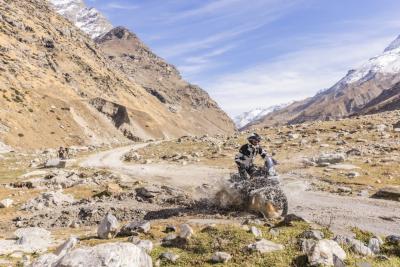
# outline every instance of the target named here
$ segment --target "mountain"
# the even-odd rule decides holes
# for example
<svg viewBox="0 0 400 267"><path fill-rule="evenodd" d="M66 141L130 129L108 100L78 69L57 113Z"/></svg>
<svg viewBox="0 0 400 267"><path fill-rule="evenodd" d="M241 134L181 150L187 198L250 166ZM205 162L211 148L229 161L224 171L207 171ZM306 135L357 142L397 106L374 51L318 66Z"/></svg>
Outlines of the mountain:
<svg viewBox="0 0 400 267"><path fill-rule="evenodd" d="M345 76L329 89L321 91L314 96L301 101L297 101L285 108L268 114L255 123L251 123L248 127L258 127L258 126L299 123L312 120L325 120L342 118L362 111L369 103L382 94L384 90L389 89L396 85L400 80L400 35L379 55L370 59L357 69L351 70Z"/></svg>
<svg viewBox="0 0 400 267"><path fill-rule="evenodd" d="M242 113L242 114L235 117L234 120L235 124L238 129L240 129L244 127L250 123L257 121L263 117L267 115L272 112L277 111L289 105L290 104L282 104L280 105L276 105L266 108L256 108L247 112Z"/></svg>
<svg viewBox="0 0 400 267"><path fill-rule="evenodd" d="M211 133L222 132L226 130L233 131L234 125L230 118L220 109L215 101L211 99L207 93L202 89L183 80L178 70L173 66L155 54L133 33L123 27L117 27L109 32L95 39L96 42L114 65L129 77L133 81L142 86L145 90L170 111L172 115L180 118L182 125L186 125L187 128L195 127Z"/></svg>
<svg viewBox="0 0 400 267"><path fill-rule="evenodd" d="M234 131L234 126L227 116L221 115L223 121L199 119L198 123L193 125L188 122L195 118L186 119L183 115L171 112L169 108L119 69L115 67L113 62L91 38L53 10L45 0L27 0L23 1L9 1L0 8L0 142L15 148L38 148L57 147L61 145L79 145L119 143L132 140L176 137L189 134L222 134ZM199 118L204 116L201 109L193 109Z"/></svg>
<svg viewBox="0 0 400 267"><path fill-rule="evenodd" d="M186 129L196 129L198 130L186 132L191 134L204 133L208 133L213 134L228 131L233 131L234 125L232 121L209 96L204 90L183 80L178 70L172 65L152 52L150 48L143 43L134 33L123 27L116 27L95 37L95 41L113 64L115 68L126 74L132 81L140 85L151 95L164 105L173 115L181 120L180 125ZM73 18L79 17L83 10L94 10L91 8L87 8L81 0L51 0L53 4L57 6L56 11L63 15L73 23L86 32L86 28L81 25L90 25L94 28L102 28L104 20L96 21L87 20L82 24L77 24ZM105 18L104 16L97 12L97 17ZM107 28L112 27L108 21Z"/></svg>
<svg viewBox="0 0 400 267"><path fill-rule="evenodd" d="M380 95L372 100L361 110L354 115L357 115L372 114L382 112L391 111L395 110L400 109L400 83L397 83L396 85L389 89L384 90Z"/></svg>
<svg viewBox="0 0 400 267"><path fill-rule="evenodd" d="M90 8L86 6L83 0L49 0L52 5L56 11L65 17L83 31L88 34L91 38L95 38L110 31L113 27L111 23L99 12L94 8Z"/></svg>

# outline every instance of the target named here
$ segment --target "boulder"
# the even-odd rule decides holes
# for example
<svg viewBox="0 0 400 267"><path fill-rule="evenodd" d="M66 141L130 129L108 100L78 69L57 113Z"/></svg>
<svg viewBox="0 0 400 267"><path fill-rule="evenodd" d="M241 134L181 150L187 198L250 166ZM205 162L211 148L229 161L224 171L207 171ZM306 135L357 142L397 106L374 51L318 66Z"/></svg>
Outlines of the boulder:
<svg viewBox="0 0 400 267"><path fill-rule="evenodd" d="M67 254L75 247L78 242L77 238L75 237L70 237L70 238L58 247L54 253L51 253L45 254L41 256L31 265L29 266L33 267L54 266L60 266L56 263L61 259Z"/></svg>
<svg viewBox="0 0 400 267"><path fill-rule="evenodd" d="M177 238L178 238L176 234L168 234L167 236L162 239L162 244L165 246L169 246L173 244Z"/></svg>
<svg viewBox="0 0 400 267"><path fill-rule="evenodd" d="M371 238L370 238L368 245L368 247L374 254L378 254L380 251L380 247L381 243L380 240L375 237Z"/></svg>
<svg viewBox="0 0 400 267"><path fill-rule="evenodd" d="M232 257L229 253L223 252L215 252L212 257L211 260L213 263L227 263Z"/></svg>
<svg viewBox="0 0 400 267"><path fill-rule="evenodd" d="M274 242L263 239L261 239L261 240L247 246L248 249L252 251L256 251L262 253L266 253L284 249L284 247L283 245L274 243Z"/></svg>
<svg viewBox="0 0 400 267"><path fill-rule="evenodd" d="M390 244L396 245L400 245L400 235L390 235L386 237L386 242Z"/></svg>
<svg viewBox="0 0 400 267"><path fill-rule="evenodd" d="M181 238L187 240L191 238L193 236L194 232L192 228L187 224L183 224L179 226L180 231L179 236Z"/></svg>
<svg viewBox="0 0 400 267"><path fill-rule="evenodd" d="M118 267L122 266L127 267L152 267L152 259L144 250L133 244L129 243L108 243L104 244L101 244L94 247L88 247L78 248L65 255L58 263L56 266L69 267L80 267L78 266L93 267L101 266L108 267Z"/></svg>
<svg viewBox="0 0 400 267"><path fill-rule="evenodd" d="M100 223L98 227L97 234L99 238L104 239L108 239L113 237L117 234L118 230L119 224L116 217L111 214L112 213L107 213L107 214Z"/></svg>
<svg viewBox="0 0 400 267"><path fill-rule="evenodd" d="M154 246L152 242L153 241L147 240L140 240L139 238L135 237L131 237L127 240L130 242L145 250L147 253L151 253L151 250L152 252Z"/></svg>
<svg viewBox="0 0 400 267"><path fill-rule="evenodd" d="M256 227L255 226L251 226L250 228L250 232L257 238L261 238L262 236L262 231Z"/></svg>
<svg viewBox="0 0 400 267"><path fill-rule="evenodd" d="M322 239L317 242L307 253L308 260L310 265L312 266L325 265L330 266L334 266L334 256L335 256L342 261L346 259L346 253L336 242L332 240Z"/></svg>
<svg viewBox="0 0 400 267"><path fill-rule="evenodd" d="M316 159L316 163L319 165L324 164L335 164L340 163L345 161L345 157L343 154L337 153L335 154L322 154Z"/></svg>
<svg viewBox="0 0 400 267"><path fill-rule="evenodd" d="M364 256L372 256L373 254L372 250L368 247L361 241L359 240L355 240L355 239L351 241L352 245L351 248L354 253Z"/></svg>
<svg viewBox="0 0 400 267"><path fill-rule="evenodd" d="M316 240L312 239L300 239L299 242L301 247L301 251L305 254L308 253L317 242Z"/></svg>
<svg viewBox="0 0 400 267"><path fill-rule="evenodd" d="M334 237L333 240L338 243L338 244L343 246L344 245L350 246L354 243L352 243L355 239L351 237L342 235L338 235Z"/></svg>
<svg viewBox="0 0 400 267"><path fill-rule="evenodd" d="M52 253L49 253L42 255L32 263L29 267L49 267L56 266L56 262L60 259L60 257Z"/></svg>
<svg viewBox="0 0 400 267"><path fill-rule="evenodd" d="M65 168L66 166L66 160L54 159L49 159L49 161L48 159L44 165L45 168Z"/></svg>
<svg viewBox="0 0 400 267"><path fill-rule="evenodd" d="M0 255L10 254L16 251L20 251L26 253L45 252L52 243L51 233L44 229L36 227L29 228L23 228L17 229L14 233L15 240L0 240Z"/></svg>
<svg viewBox="0 0 400 267"><path fill-rule="evenodd" d="M400 186L389 186L381 189L371 197L380 198L392 200L400 201Z"/></svg>
<svg viewBox="0 0 400 267"><path fill-rule="evenodd" d="M68 253L77 245L78 241L79 240L75 237L71 237L62 244L58 247L54 253L56 255L60 257L62 257Z"/></svg>
<svg viewBox="0 0 400 267"><path fill-rule="evenodd" d="M150 231L151 225L149 221L134 221L132 222L131 222L122 227L122 228L118 234L122 236L138 235L136 234L138 233L146 233Z"/></svg>
<svg viewBox="0 0 400 267"><path fill-rule="evenodd" d="M302 238L309 239L320 240L324 238L324 233L318 230L305 230L301 235Z"/></svg>
<svg viewBox="0 0 400 267"><path fill-rule="evenodd" d="M174 263L181 257L178 255L173 253L167 252L163 253L160 256L161 259L165 259L173 263Z"/></svg>
<svg viewBox="0 0 400 267"><path fill-rule="evenodd" d="M8 208L12 206L13 202L13 200L8 198L6 199L4 199L0 201L0 208Z"/></svg>

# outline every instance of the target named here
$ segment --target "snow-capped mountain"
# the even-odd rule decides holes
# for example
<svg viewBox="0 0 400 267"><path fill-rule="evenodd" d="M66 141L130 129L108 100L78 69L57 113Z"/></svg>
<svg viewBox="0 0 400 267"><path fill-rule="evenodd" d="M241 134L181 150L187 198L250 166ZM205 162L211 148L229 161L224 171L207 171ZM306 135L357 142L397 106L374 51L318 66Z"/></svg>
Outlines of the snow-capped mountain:
<svg viewBox="0 0 400 267"><path fill-rule="evenodd" d="M256 121L272 112L277 111L289 105L291 103L287 103L287 104L276 105L266 108L256 108L237 116L234 119L235 124L238 129L240 129L252 122Z"/></svg>
<svg viewBox="0 0 400 267"><path fill-rule="evenodd" d="M329 89L319 91L315 96L294 103L282 109L274 111L265 115L257 121L246 126L246 128L289 123L300 123L305 121L333 119L341 118L364 111L367 106L369 110L375 110L373 105L378 105L380 99L386 99L385 95L391 95L384 91L392 88L400 82L400 35L387 46L381 54L371 58L359 67L351 70L341 79ZM390 92L397 92L395 89ZM380 108L378 110L385 110Z"/></svg>
<svg viewBox="0 0 400 267"><path fill-rule="evenodd" d="M350 70L347 75L331 88L331 89L336 91L340 90L349 84L358 83L362 83L371 79L373 79L376 74L393 74L400 73L400 36L399 36L386 47L383 53L370 59L360 67L354 70Z"/></svg>
<svg viewBox="0 0 400 267"><path fill-rule="evenodd" d="M83 0L50 0L50 2L58 13L62 15L68 19L73 23L79 28L86 33L93 39L106 33L110 31L113 27L111 23L98 11L94 8L87 7Z"/></svg>

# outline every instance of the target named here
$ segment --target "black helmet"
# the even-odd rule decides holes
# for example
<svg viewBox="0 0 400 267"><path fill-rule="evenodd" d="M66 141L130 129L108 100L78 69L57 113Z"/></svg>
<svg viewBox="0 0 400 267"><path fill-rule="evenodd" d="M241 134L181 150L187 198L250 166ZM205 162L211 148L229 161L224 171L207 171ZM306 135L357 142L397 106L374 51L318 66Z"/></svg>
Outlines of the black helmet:
<svg viewBox="0 0 400 267"><path fill-rule="evenodd" d="M256 133L252 133L247 139L249 140L247 141L251 141L253 140L259 142L262 140L261 136Z"/></svg>

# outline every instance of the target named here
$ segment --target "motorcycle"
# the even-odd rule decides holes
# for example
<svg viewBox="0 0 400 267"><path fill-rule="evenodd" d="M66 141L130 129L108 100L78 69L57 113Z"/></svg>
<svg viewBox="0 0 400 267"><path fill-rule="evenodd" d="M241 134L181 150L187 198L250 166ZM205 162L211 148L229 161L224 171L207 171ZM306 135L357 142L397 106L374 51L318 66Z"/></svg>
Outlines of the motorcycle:
<svg viewBox="0 0 400 267"><path fill-rule="evenodd" d="M217 193L216 198L218 204L223 207L243 208L254 212L258 212L262 214L264 218L275 218L281 216L286 216L288 212L288 200L280 185L279 175L277 173L275 167L276 163L272 158L268 158L263 166L257 168L247 180L242 177L237 173L231 175L228 185L223 188Z"/></svg>

